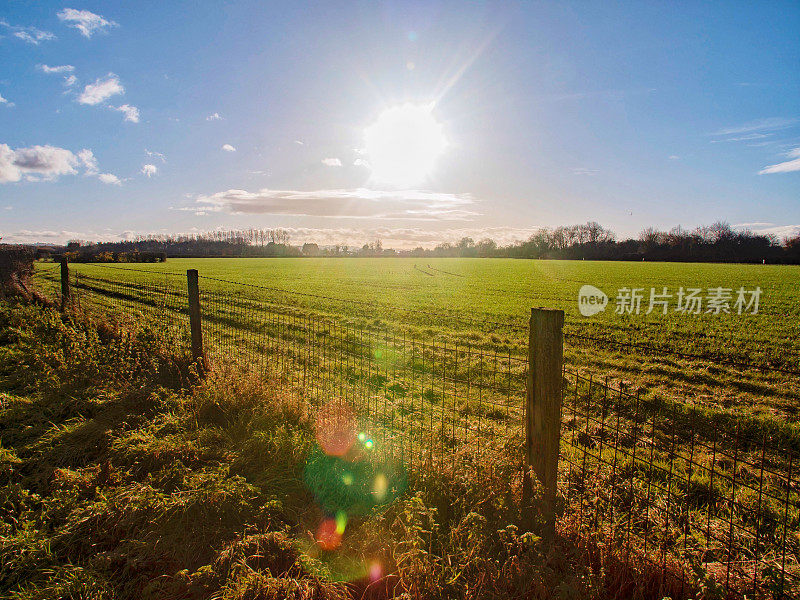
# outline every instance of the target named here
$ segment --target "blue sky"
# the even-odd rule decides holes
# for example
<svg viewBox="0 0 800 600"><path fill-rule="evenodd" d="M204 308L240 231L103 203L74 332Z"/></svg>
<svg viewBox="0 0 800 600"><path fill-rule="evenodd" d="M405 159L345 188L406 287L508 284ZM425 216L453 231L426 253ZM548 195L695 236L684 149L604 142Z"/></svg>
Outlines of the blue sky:
<svg viewBox="0 0 800 600"><path fill-rule="evenodd" d="M137 234L203 231L217 228L284 227L294 241L359 244L378 237L394 247L424 245L468 235L505 241L526 236L532 228L596 220L626 237L648 226L688 228L720 220L781 235L800 229L800 6L797 2L576 3L412 2L289 3L208 1L113 3L5 2L0 16L0 234L7 241L61 241L69 238L116 239ZM397 106L429 111L444 144L435 157L419 157L433 133L422 128L423 138L407 140L417 123L388 129L406 141L381 140L403 160L424 159L424 177L378 181L378 151L364 142L368 128Z"/></svg>

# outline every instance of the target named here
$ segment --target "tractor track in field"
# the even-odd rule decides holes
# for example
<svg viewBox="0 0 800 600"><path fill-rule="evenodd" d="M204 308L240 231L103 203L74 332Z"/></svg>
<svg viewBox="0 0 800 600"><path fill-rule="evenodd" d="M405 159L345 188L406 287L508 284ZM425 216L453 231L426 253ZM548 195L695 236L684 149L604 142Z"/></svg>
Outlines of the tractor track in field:
<svg viewBox="0 0 800 600"><path fill-rule="evenodd" d="M463 275L454 273L435 268L430 265L427 265L427 268L433 271L434 271L445 274L458 277L466 277Z"/></svg>

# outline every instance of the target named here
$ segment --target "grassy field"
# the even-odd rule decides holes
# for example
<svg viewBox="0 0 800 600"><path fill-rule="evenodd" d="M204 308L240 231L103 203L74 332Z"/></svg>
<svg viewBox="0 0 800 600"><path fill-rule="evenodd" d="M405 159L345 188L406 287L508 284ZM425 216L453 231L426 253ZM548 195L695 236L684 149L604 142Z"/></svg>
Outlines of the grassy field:
<svg viewBox="0 0 800 600"><path fill-rule="evenodd" d="M510 597L582 599L617 598L660 599L678 592L646 563L627 562L621 549L584 539L575 520L561 519L556 537L548 542L521 525L525 510L504 466L488 464L467 474L450 472L431 473L425 492L376 496L373 491L384 469L357 448L342 457L325 455L310 404L277 381L257 381L234 370L219 369L202 381L193 376L189 357L161 328L145 321L123 332L102 321L89 323L51 309L0 300L0 597L24 600L57 598L108 599L337 600L400 597L417 600L506 598ZM352 479L344 484L340 475L346 468Z"/></svg>
<svg viewBox="0 0 800 600"><path fill-rule="evenodd" d="M79 278L77 302L110 301L110 311L133 316L143 306L158 318L173 313L158 303L185 308L185 268L198 268L204 306L204 329L215 366L265 364L280 376L278 387L304 395L317 410L329 398L341 398L353 406L378 448L400 460L414 477L472 471L476 465L519 468L523 426L525 319L530 305L563 308L567 314L567 388L562 426L561 492L578 494L579 523L586 504L598 512L635 515L615 524L630 527L648 555L648 542L681 561L702 559L726 581L729 565L737 565L738 587L778 585L770 559L785 543L794 578L799 558L797 495L785 481L792 469L789 448L800 449L800 430L791 417L798 411L798 378L791 371L797 351L794 269L758 266L443 260L420 263L391 260L214 260L172 261L162 265L72 265ZM620 287L695 287L762 288L763 294L758 315L615 315L612 308L593 318L578 315L577 290L586 282L605 290L613 298ZM592 537L602 528L603 516L585 532ZM617 393L620 383L626 390L643 389L639 396ZM603 381L607 375L622 380L609 387ZM592 378L578 382L574 369Z"/></svg>
<svg viewBox="0 0 800 600"><path fill-rule="evenodd" d="M162 264L127 266L137 271L119 270L126 265L74 264L73 272L123 282L169 282L181 288L186 268L197 268L201 275L201 290L261 298L335 316L370 318L384 324L416 328L418 333L493 347L524 348L530 307L562 308L566 314L566 362L686 403L724 412L744 412L760 417L794 421L799 410L800 376L787 372L800 370L800 270L797 266L464 259L174 259ZM758 314L738 314L731 300L731 314L682 314L674 311L678 288L701 288L762 289ZM580 316L577 303L578 291L583 284L595 285L611 298L606 311L591 317ZM621 287L645 288L641 314L615 314L614 298ZM672 294L669 314L646 313L651 287Z"/></svg>

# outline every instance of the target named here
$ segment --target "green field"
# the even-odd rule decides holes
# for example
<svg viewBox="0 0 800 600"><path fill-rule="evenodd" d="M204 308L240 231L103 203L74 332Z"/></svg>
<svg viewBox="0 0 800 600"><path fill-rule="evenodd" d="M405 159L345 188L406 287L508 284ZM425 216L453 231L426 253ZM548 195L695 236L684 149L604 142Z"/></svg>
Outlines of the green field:
<svg viewBox="0 0 800 600"><path fill-rule="evenodd" d="M321 416L352 408L377 457L401 464L424 483L426 474L474 470L476 465L521 467L524 436L526 322L531 306L565 310L565 388L561 425L560 492L571 498L567 513L593 507L597 515L631 515L593 527L613 536L629 526L646 556L658 547L688 568L687 555L723 565L735 573L736 586L772 585L769 557L786 549L793 583L797 583L800 541L796 533L800 515L791 479L800 437L796 418L800 393L798 323L796 267L447 259L426 261L395 259L187 259L152 265L71 265L75 305L139 320L138 314L154 316L166 328L170 322L186 323L186 268L199 270L204 334L212 364L279 377L278 387L301 395ZM645 314L649 287L674 293L680 288L762 289L758 314L738 314L731 299L730 314ZM577 293L584 283L598 286L612 298L607 310L590 318L579 315ZM615 314L614 299L621 287L645 289L642 314ZM56 290L58 266L44 263L36 280L40 289Z"/></svg>
<svg viewBox="0 0 800 600"><path fill-rule="evenodd" d="M256 297L332 315L370 319L391 326L416 328L421 334L465 341L486 347L524 348L528 313L531 306L564 309L567 363L601 376L610 376L677 400L715 410L795 420L800 394L800 376L789 371L800 371L800 270L797 266L479 259L172 259L165 263L126 265L75 264L70 267L75 273L123 282L168 282L180 288L187 268L199 269L202 291L230 292L243 297ZM709 288L762 289L758 314L738 314L731 299L731 314L679 314L674 309L679 288ZM583 284L595 285L611 297L606 311L591 317L580 316L577 303L578 291ZM621 287L645 288L641 314L615 314L614 298ZM651 287L673 294L668 315L646 312Z"/></svg>

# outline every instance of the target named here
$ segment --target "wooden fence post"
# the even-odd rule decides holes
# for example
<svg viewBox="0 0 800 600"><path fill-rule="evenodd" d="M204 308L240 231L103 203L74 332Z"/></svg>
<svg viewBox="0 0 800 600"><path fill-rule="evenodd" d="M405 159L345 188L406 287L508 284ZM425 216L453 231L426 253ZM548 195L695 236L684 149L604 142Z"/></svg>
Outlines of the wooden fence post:
<svg viewBox="0 0 800 600"><path fill-rule="evenodd" d="M190 323L193 361L202 369L206 368L205 358L203 349L202 328L198 274L197 269L189 269L187 272L188 294Z"/></svg>
<svg viewBox="0 0 800 600"><path fill-rule="evenodd" d="M535 308L531 312L528 357L528 371L526 417L526 452L527 464L532 467L544 490L544 495L547 529L551 534L554 528L560 442L563 376L563 333L564 311Z"/></svg>
<svg viewBox="0 0 800 600"><path fill-rule="evenodd" d="M61 274L61 311L65 311L70 299L70 290L68 259L62 256L61 261L60 276Z"/></svg>

